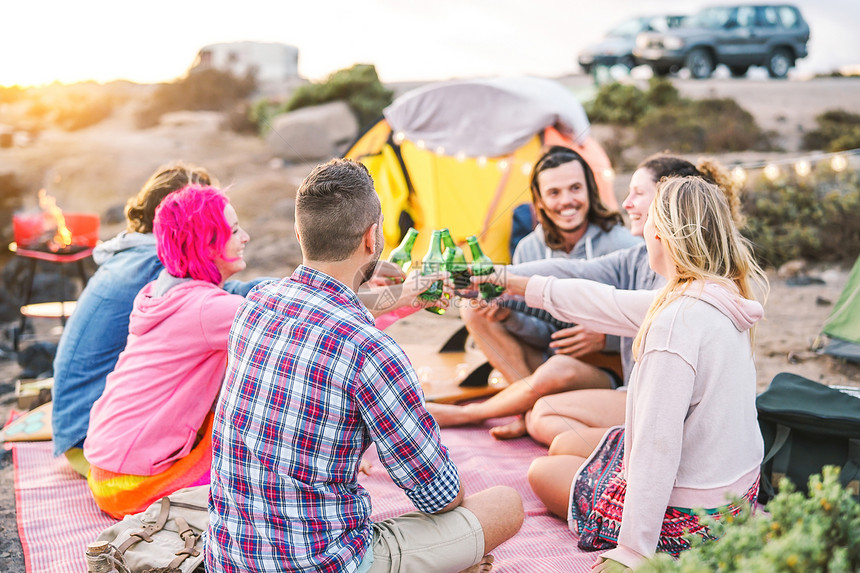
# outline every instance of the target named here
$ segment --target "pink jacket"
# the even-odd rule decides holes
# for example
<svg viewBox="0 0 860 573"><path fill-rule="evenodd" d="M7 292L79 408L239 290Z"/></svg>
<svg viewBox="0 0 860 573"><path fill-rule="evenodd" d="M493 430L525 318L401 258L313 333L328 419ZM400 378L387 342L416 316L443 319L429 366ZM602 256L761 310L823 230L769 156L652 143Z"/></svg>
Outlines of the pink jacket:
<svg viewBox="0 0 860 573"><path fill-rule="evenodd" d="M153 296L156 281L147 284L136 297L130 319L128 343L118 360L115 370L107 376L105 391L93 406L84 451L89 462L97 467L119 473L148 476L161 473L190 452L198 431L218 395L226 369L228 332L243 297L226 292L216 285L203 281L187 280L171 288L160 297Z"/></svg>

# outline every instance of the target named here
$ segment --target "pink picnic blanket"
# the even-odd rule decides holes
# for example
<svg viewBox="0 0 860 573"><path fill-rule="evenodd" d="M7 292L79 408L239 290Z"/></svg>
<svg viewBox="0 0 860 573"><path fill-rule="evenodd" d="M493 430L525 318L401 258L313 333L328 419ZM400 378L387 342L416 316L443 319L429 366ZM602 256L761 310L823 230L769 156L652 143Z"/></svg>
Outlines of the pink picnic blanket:
<svg viewBox="0 0 860 573"><path fill-rule="evenodd" d="M64 458L52 458L50 441L10 444L14 456L18 530L23 545L27 573L85 573L84 552L87 544L95 539L102 530L113 524L114 520L100 511L92 500L85 480L73 471ZM495 485L508 485L518 490L523 497L526 519L521 531L512 539L493 551L496 558L494 570L506 573L523 572L556 572L587 573L598 554L584 552L576 548L576 538L562 521L550 515L528 486L526 474L530 461L546 451L528 438L504 442L495 441L484 427L443 430L443 438L459 468L467 495ZM374 519L385 519L414 509L407 497L392 482L378 460L371 455L372 467L369 476L362 476L361 482L372 495Z"/></svg>

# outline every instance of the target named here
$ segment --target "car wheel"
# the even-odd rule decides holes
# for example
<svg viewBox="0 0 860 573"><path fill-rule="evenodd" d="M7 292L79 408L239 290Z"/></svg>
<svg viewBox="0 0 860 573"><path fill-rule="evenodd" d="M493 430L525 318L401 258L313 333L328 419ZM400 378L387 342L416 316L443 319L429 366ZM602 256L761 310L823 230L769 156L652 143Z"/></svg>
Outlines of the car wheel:
<svg viewBox="0 0 860 573"><path fill-rule="evenodd" d="M619 59L618 64L623 66L630 70L635 66L635 62L632 56L626 56Z"/></svg>
<svg viewBox="0 0 860 573"><path fill-rule="evenodd" d="M591 74L593 66L590 64L580 64L580 66L585 75L589 75Z"/></svg>
<svg viewBox="0 0 860 573"><path fill-rule="evenodd" d="M711 54L705 48L696 48L689 53L685 61L685 65L690 71L693 78L700 79L705 79L710 77L714 70L714 63Z"/></svg>
<svg viewBox="0 0 860 573"><path fill-rule="evenodd" d="M732 77L744 77L747 72L750 66L728 66Z"/></svg>
<svg viewBox="0 0 860 573"><path fill-rule="evenodd" d="M652 71L654 76L659 77L665 77L669 75L671 71L671 67L661 66L652 66Z"/></svg>
<svg viewBox="0 0 860 573"><path fill-rule="evenodd" d="M768 56L767 63L767 67L770 77L775 78L782 79L786 77L789 70L793 65L793 61L790 53L784 49L776 49Z"/></svg>

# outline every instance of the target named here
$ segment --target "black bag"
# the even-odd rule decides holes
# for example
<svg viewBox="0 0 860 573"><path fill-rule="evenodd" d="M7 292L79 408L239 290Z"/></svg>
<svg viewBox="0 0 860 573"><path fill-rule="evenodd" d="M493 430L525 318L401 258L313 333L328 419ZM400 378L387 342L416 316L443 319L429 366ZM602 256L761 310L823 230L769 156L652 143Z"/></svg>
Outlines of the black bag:
<svg viewBox="0 0 860 573"><path fill-rule="evenodd" d="M780 478L784 476L791 480L798 490L805 493L809 476L820 472L825 465L841 466L841 484L854 491L856 498L860 492L860 398L794 374L782 373L775 376L769 388L756 398L759 423L765 446L765 454L761 469L760 503L765 503L773 497Z"/></svg>

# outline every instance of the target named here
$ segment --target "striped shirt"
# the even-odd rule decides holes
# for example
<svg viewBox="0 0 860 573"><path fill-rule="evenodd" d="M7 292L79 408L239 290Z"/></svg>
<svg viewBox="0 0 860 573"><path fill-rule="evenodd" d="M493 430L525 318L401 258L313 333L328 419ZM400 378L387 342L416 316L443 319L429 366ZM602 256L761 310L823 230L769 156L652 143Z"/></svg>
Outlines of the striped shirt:
<svg viewBox="0 0 860 573"><path fill-rule="evenodd" d="M356 480L362 454L374 442L384 468L420 511L437 512L455 499L459 490L459 473L441 442L435 421L426 411L417 377L406 355L391 338L374 327L372 316L348 287L321 272L300 265L290 278L264 285L252 292L239 309L230 334L228 372L217 409L214 425L209 532L205 565L209 571L355 571L372 541L370 496Z"/></svg>

